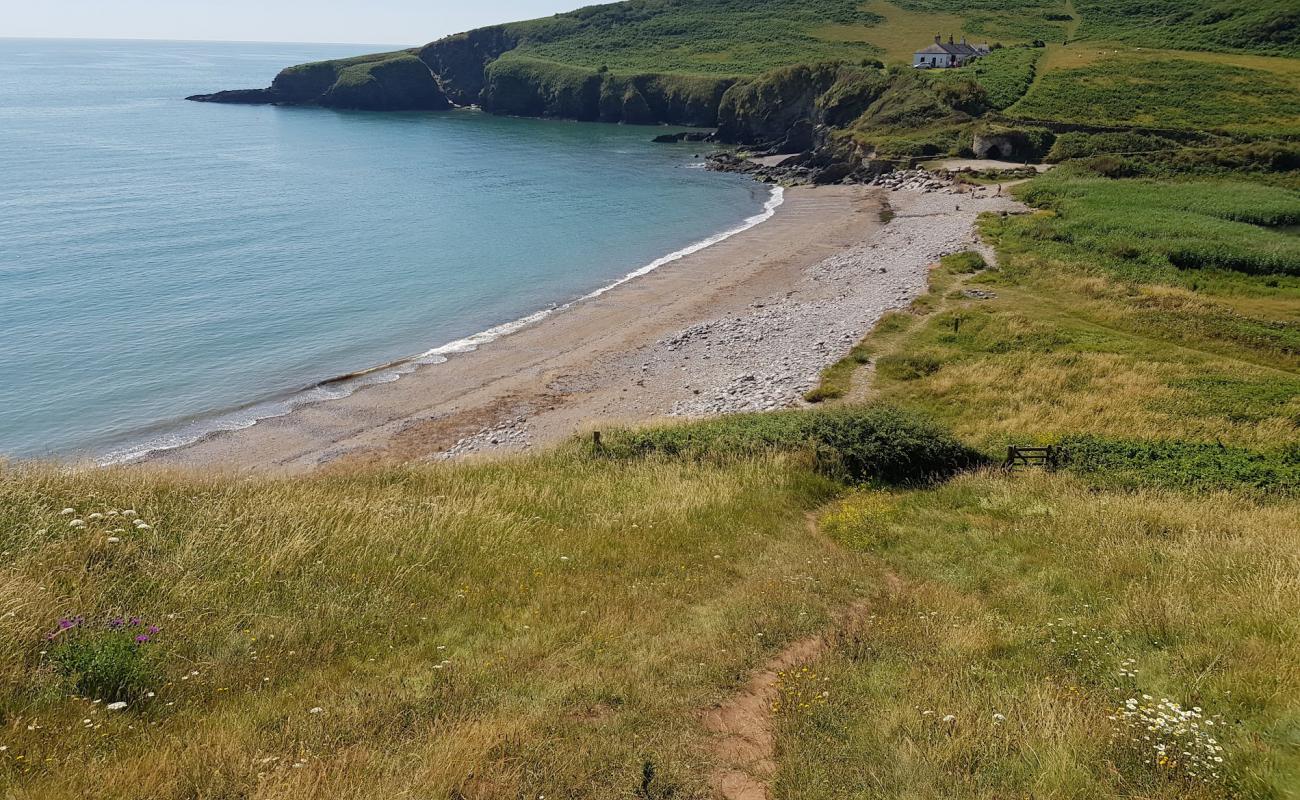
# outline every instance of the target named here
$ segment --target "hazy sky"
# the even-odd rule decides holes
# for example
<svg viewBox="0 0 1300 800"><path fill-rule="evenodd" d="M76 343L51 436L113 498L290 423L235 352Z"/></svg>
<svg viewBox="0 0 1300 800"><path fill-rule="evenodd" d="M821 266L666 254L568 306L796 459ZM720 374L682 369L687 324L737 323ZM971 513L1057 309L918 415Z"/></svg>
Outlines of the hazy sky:
<svg viewBox="0 0 1300 800"><path fill-rule="evenodd" d="M537 17L589 4L597 0L365 0L91 0L0 0L0 37L200 39L205 40L364 43L414 45L482 25Z"/></svg>

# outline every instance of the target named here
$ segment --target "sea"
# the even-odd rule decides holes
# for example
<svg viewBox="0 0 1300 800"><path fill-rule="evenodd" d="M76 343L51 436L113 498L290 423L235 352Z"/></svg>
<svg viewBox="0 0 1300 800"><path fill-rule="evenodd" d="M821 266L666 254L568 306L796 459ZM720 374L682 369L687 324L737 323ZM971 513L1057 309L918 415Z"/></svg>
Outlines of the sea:
<svg viewBox="0 0 1300 800"><path fill-rule="evenodd" d="M223 89L265 86L282 66L384 49L357 45L0 39L0 459L51 459L114 463L283 414L436 364L580 299L764 220L780 201L780 190L701 168L704 145L651 143L659 128L503 118L468 109L428 113L382 113L186 102L184 96Z"/></svg>

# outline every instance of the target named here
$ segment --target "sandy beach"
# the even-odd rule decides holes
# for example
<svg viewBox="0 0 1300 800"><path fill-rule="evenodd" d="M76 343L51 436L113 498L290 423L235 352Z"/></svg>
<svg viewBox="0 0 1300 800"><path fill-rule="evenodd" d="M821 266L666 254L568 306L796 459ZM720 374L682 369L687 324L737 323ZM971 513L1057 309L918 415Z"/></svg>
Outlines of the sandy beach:
<svg viewBox="0 0 1300 800"><path fill-rule="evenodd" d="M973 222L979 212L1011 208L1013 201L984 192L977 194L835 186L790 189L770 220L441 364L424 366L394 382L367 387L341 399L310 405L241 430L215 434L188 446L153 454L146 463L294 473L347 463L448 458L486 451L522 450L601 426L799 405L823 367L841 357L886 310L905 306L924 289L928 267L943 255L974 244Z"/></svg>

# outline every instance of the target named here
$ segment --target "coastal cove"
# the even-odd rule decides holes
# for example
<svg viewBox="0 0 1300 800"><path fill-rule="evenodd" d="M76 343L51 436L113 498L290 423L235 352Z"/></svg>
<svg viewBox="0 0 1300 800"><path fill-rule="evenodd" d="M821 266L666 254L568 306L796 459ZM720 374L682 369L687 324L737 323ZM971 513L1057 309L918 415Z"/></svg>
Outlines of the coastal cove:
<svg viewBox="0 0 1300 800"><path fill-rule="evenodd" d="M6 184L0 188L0 237L7 243L0 264L0 355L1 453L8 457L119 458L192 440L216 428L237 428L303 403L347 394L359 383L389 380L419 361L440 361L439 348L463 349L465 338L577 299L672 254L752 223L772 201L773 190L743 177L700 170L697 146L652 144L653 128L501 118L472 111L384 114L272 107L230 108L184 102L186 90L212 83L240 84L288 62L339 56L355 46L31 41L2 41L0 130ZM402 365L344 385L328 379L396 362Z"/></svg>

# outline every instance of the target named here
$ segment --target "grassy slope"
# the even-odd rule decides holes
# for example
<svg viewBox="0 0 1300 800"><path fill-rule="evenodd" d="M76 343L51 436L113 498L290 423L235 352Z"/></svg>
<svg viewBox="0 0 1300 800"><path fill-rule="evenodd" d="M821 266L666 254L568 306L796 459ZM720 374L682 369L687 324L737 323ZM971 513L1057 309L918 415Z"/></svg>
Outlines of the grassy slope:
<svg viewBox="0 0 1300 800"><path fill-rule="evenodd" d="M910 62L912 52L928 43L935 33L967 35L973 40L1010 44L1040 39L1054 44L1068 38L1102 39L1140 46L1289 55L1296 52L1294 35L1268 27L1285 21L1288 5L1282 0L1268 0L1256 12L1237 13L1210 26L1204 23L1205 9L1186 0L1097 0L1073 4L1059 0L892 0L829 0L762 0L753 4L721 0L674 2L668 0L633 0L627 3L597 6L508 26L522 41L517 54L592 68L603 66L622 72L678 72L748 76L783 65L829 59L857 60L866 56L883 56L887 61Z"/></svg>
<svg viewBox="0 0 1300 800"><path fill-rule="evenodd" d="M0 478L0 746L0 795L7 797L229 797L390 797L412 790L423 796L533 797L567 788L571 797L611 797L637 786L645 760L653 761L663 782L698 797L703 777L695 711L724 694L736 678L784 642L826 624L828 610L847 600L859 575L825 543L806 534L804 515L830 495L832 484L781 458L719 464L592 461L573 451L492 466L419 468L280 481L169 477L138 471L4 473ZM116 615L140 615L163 628L153 643L156 698L139 698L123 713L83 699L54 670L44 637L60 615L86 614L91 628ZM58 511L68 505L81 515L133 508L152 525L106 544L114 523L107 517L74 530Z"/></svg>
<svg viewBox="0 0 1300 800"><path fill-rule="evenodd" d="M1179 53L1123 50L1099 57L1086 50L1079 60L1088 60L1087 66L1067 67L1069 59L1058 55L1024 98L1008 109L1007 114L1026 118L1116 126L1137 126L1209 130L1276 135L1300 133L1300 75L1290 59L1275 59L1271 69L1260 68L1262 59L1250 59L1251 67L1184 57Z"/></svg>
<svg viewBox="0 0 1300 800"><path fill-rule="evenodd" d="M931 492L859 493L824 516L825 529L848 549L881 559L904 580L900 591L877 593L870 618L828 658L783 680L778 796L785 798L948 797L1170 798L1291 797L1300 781L1293 736L1300 726L1299 591L1292 577L1300 564L1293 526L1300 504L1258 504L1230 494L1199 496L1157 491L1106 493L1063 474L987 475L969 475ZM1161 765L1144 728L1132 733L1115 715L1129 697L1141 701L1144 695L1202 709L1218 762L1192 766L1178 745Z"/></svg>
<svg viewBox="0 0 1300 800"><path fill-rule="evenodd" d="M1111 455L1145 452L1122 443L1132 440L1208 443L1208 462L1134 461L1101 473L1089 462L1057 474L969 475L928 491L858 492L823 513L824 530L847 548L879 559L900 578L901 590L877 593L874 615L821 662L782 678L779 796L802 799L886 796L1004 797L1295 797L1300 789L1300 692L1296 523L1300 516L1300 283L1294 277L1171 265L1166 242L1176 239L1267 257L1278 243L1294 252L1294 237L1228 218L1284 222L1300 210L1300 193L1233 183L1108 181L1075 174L1069 169L1021 188L1024 197L1051 210L1030 216L985 219L984 233L999 249L1000 269L974 272L966 259L949 259L932 274L932 291L907 312L888 316L859 347L875 355L871 397L935 414L992 452L1008 443L1049 442L1086 431ZM1163 762L1153 747L1171 738L1126 726L1118 710L1129 697L1149 706L1164 698L1218 717L1214 728L1199 722L1218 762L1197 766L1172 746ZM1263 486L1234 459L1275 470ZM824 384L842 389L850 360ZM964 289L993 292L995 299L972 299Z"/></svg>
<svg viewBox="0 0 1300 800"><path fill-rule="evenodd" d="M1300 412L1292 388L1300 387L1300 279L1279 275L1252 276L1228 269L1179 269L1167 259L1170 247L1213 253L1224 247L1253 258L1274 259L1278 247L1295 261L1295 236L1223 219L1235 211L1252 214L1265 210L1260 198L1272 199L1286 215L1300 211L1300 194L1289 190L1199 182L1178 185L1047 175L1022 190L1029 199L1056 209L1032 216L988 219L983 226L1005 257L1000 270L969 275L943 268L934 274L934 292L917 303L917 313L892 315L864 345L877 355L874 392L891 402L923 408L956 427L957 433L995 449L1014 439L1048 440L1075 432L1150 438L1169 437L1261 447L1300 443ZM963 296L963 287L991 291L996 299L976 300Z"/></svg>
<svg viewBox="0 0 1300 800"><path fill-rule="evenodd" d="M630 3L602 6L510 26L511 31L523 38L517 54L586 67L608 66L612 70L748 75L791 64L840 59L852 61L882 55L890 61L910 62L912 52L930 42L936 32L1014 43L1056 34L1064 23L1045 20L1043 15L1064 7L1053 0L1020 0L992 5L978 0L941 3L914 0L899 2L844 0L768 0L744 4L724 0L672 3L661 0L634 0Z"/></svg>

